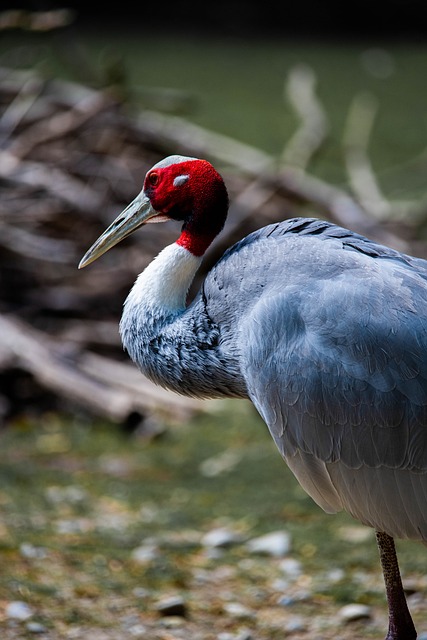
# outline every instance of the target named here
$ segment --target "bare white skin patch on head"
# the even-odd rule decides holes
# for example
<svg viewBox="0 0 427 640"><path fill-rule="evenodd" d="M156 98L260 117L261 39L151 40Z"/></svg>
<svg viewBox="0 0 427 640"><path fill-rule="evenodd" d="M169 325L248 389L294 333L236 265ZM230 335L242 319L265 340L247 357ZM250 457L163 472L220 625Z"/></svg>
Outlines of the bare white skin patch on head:
<svg viewBox="0 0 427 640"><path fill-rule="evenodd" d="M188 173L183 175L176 176L173 182L173 186L176 187L182 186L184 184L188 181L189 177Z"/></svg>

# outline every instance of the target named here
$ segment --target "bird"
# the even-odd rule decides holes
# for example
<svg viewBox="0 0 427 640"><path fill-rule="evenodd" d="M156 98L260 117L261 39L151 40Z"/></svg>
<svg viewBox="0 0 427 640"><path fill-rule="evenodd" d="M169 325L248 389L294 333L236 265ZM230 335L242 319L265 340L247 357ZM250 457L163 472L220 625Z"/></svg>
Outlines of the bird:
<svg viewBox="0 0 427 640"><path fill-rule="evenodd" d="M164 248L138 276L124 304L119 330L124 348L141 371L155 383L181 394L203 398L248 398L267 425L279 451L301 486L326 513L344 511L375 530L388 607L387 640L414 640L417 635L404 593L395 545L396 537L427 542L427 261L401 253L333 223L315 218L295 217L257 229L226 250L205 277L198 293L188 302L188 291L208 247L221 231L227 217L229 198L223 178L209 161L175 154L156 163L146 174L142 190L91 246L78 266L85 267L142 225L173 220L183 223L176 241Z"/></svg>

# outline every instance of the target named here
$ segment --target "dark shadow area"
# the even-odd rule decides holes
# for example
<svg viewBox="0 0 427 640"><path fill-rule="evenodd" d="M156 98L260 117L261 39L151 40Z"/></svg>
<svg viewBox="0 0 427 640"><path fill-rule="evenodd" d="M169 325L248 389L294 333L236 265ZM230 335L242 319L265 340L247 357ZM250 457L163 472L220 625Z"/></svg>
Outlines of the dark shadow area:
<svg viewBox="0 0 427 640"><path fill-rule="evenodd" d="M218 35L235 35L253 37L265 37L282 35L300 37L321 37L336 38L384 36L393 39L424 39L426 35L425 20L425 3L420 0L391 0L384 2L361 1L356 3L307 1L289 3L265 2L226 2L204 3L199 1L148 3L123 2L110 6L76 1L61 3L36 0L27 2L10 1L2 4L2 11L20 9L27 11L47 11L63 7L74 10L77 15L77 24L81 26L93 26L99 28L109 26L115 29L148 30L172 30L176 33L185 31L208 32Z"/></svg>

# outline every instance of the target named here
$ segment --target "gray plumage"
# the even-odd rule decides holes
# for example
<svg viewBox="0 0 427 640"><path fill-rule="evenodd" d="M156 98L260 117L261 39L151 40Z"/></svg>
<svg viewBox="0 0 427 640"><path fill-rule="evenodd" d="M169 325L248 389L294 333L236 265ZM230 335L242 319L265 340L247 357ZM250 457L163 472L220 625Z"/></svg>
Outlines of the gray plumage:
<svg viewBox="0 0 427 640"><path fill-rule="evenodd" d="M344 508L361 521L388 534L427 541L427 262L399 253L339 227L313 219L294 219L259 230L229 249L209 273L198 296L184 312L170 318L147 317L140 308L125 308L121 326L124 345L140 368L155 381L180 393L205 397L230 396L250 398L267 424L279 450L304 488L329 513Z"/></svg>

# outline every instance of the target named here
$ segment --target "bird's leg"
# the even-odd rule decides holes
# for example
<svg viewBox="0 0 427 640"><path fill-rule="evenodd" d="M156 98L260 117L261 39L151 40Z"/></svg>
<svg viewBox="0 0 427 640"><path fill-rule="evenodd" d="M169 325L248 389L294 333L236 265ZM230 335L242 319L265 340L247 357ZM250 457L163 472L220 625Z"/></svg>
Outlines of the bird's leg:
<svg viewBox="0 0 427 640"><path fill-rule="evenodd" d="M415 640L417 635L407 604L401 579L394 541L392 537L385 533L376 531L376 537L378 545L386 590L389 614L389 626L386 640Z"/></svg>

